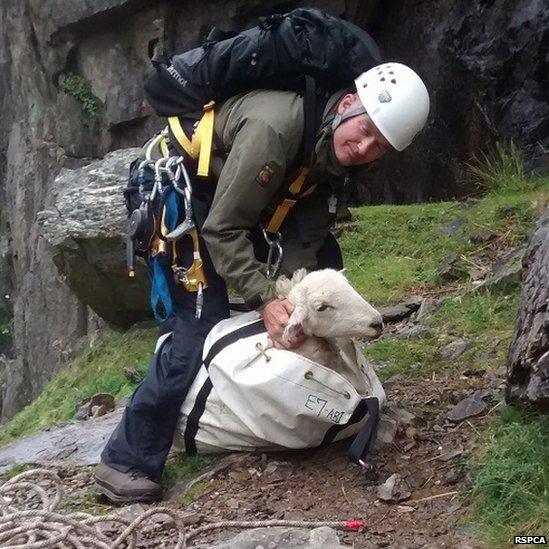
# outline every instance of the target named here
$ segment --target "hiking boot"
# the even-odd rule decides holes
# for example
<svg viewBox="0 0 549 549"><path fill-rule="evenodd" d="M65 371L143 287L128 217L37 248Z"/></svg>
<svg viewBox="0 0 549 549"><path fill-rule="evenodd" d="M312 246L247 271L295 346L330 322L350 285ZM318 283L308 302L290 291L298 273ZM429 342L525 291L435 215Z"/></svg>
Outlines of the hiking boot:
<svg viewBox="0 0 549 549"><path fill-rule="evenodd" d="M150 502L160 500L162 493L162 489L160 485L152 480L144 473L137 470L133 470L123 473L111 467L104 463L100 463L95 472L96 490L115 503L140 502Z"/></svg>

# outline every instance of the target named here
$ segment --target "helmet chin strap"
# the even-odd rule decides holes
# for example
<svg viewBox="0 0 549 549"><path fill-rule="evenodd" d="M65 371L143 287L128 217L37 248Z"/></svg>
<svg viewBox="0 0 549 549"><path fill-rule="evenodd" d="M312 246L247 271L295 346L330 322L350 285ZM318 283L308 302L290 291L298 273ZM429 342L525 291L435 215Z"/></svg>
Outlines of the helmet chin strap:
<svg viewBox="0 0 549 549"><path fill-rule="evenodd" d="M363 114L367 114L366 109L362 106L353 109L348 111L342 114L343 115L336 114L332 122L332 132L342 123L346 120L350 118L358 116Z"/></svg>

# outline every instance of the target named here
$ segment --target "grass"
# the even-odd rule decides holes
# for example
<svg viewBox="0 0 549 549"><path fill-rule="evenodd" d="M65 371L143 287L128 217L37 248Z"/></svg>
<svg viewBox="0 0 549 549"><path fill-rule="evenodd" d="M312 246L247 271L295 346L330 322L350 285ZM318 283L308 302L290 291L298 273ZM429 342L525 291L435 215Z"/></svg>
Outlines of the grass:
<svg viewBox="0 0 549 549"><path fill-rule="evenodd" d="M508 143L498 142L489 150L473 157L468 166L476 186L485 193L496 194L505 194L532 190L535 186L535 180L525 178L522 154L520 149L512 140Z"/></svg>
<svg viewBox="0 0 549 549"><path fill-rule="evenodd" d="M470 516L484 540L489 546L498 547L511 546L513 535L549 535L549 423L548 418L509 407L504 408L497 424L486 429L485 435L488 439L483 458L478 462L472 493L473 500Z"/></svg>
<svg viewBox="0 0 549 549"><path fill-rule="evenodd" d="M408 293L441 290L445 285L438 275L438 268L450 255L457 255L465 268L470 269L483 260L481 256L524 243L541 211L549 199L549 178L538 183L535 190L527 188L515 193L488 195L468 209L456 203L419 204L399 206L388 205L352 208L353 222L342 225L343 232L340 241L349 277L356 287L368 300L377 305L382 305L402 300ZM464 218L465 224L452 236L444 236L440 229L456 218ZM478 244L473 236L487 232L493 236L487 244ZM467 279L466 275L458 283L464 284Z"/></svg>
<svg viewBox="0 0 549 549"><path fill-rule="evenodd" d="M0 430L0 444L5 444L17 438L72 418L77 408L83 401L97 393L110 393L118 400L129 395L136 386L125 377L123 370L127 367L132 367L143 373L146 371L156 337L156 329L131 331L123 334L113 334L104 338L85 351L68 367L55 376L38 398L22 410Z"/></svg>
<svg viewBox="0 0 549 549"><path fill-rule="evenodd" d="M423 376L437 368L438 363L437 358L440 345L436 337L428 337L408 340L400 339L386 339L370 344L365 351L365 355L376 364L376 370L381 381L384 382L391 377L398 374L403 374L411 376Z"/></svg>
<svg viewBox="0 0 549 549"><path fill-rule="evenodd" d="M215 457L207 455L202 455L188 456L184 454L180 454L176 457L168 461L166 465L162 479L162 486L166 489L174 485L178 481L190 476L207 467L215 461Z"/></svg>

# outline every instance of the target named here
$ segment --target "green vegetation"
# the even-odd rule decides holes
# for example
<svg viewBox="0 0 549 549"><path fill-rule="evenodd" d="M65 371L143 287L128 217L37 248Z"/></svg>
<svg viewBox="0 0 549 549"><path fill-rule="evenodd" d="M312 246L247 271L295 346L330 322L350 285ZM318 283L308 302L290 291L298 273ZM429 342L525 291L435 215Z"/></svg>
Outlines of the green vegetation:
<svg viewBox="0 0 549 549"><path fill-rule="evenodd" d="M129 395L135 386L124 375L124 368L130 367L144 373L148 365L156 336L156 329L131 331L123 334L113 334L104 338L85 351L68 367L55 376L38 398L22 410L0 430L0 444L4 444L16 438L72 418L77 408L83 401L97 393L110 393L118 400Z"/></svg>
<svg viewBox="0 0 549 549"><path fill-rule="evenodd" d="M418 375L425 375L432 371L439 365L437 358L440 345L436 337L427 337L415 339L385 339L373 343L366 348L365 355L376 363L376 367L379 378L383 382L392 376L397 374Z"/></svg>
<svg viewBox="0 0 549 549"><path fill-rule="evenodd" d="M0 352L6 353L12 347L13 343L13 317L12 312L4 309L0 309Z"/></svg>
<svg viewBox="0 0 549 549"><path fill-rule="evenodd" d="M465 268L481 266L486 256L525 242L549 196L549 179L536 190L525 189L514 194L490 195L468 208L452 203L417 204L400 206L374 206L351 209L355 221L342 225L343 233L340 239L348 274L358 290L377 306L401 300L409 293L443 289L445 285L436 272L443 261L452 255L457 255ZM444 236L440 229L456 218L465 218L465 223L454 235ZM490 232L489 242L479 243L475 236Z"/></svg>
<svg viewBox="0 0 549 549"><path fill-rule="evenodd" d="M71 73L65 73L60 75L58 83L59 89L77 100L80 104L83 111L91 122L98 122L101 117L101 101L93 93L90 84L86 79L79 75Z"/></svg>
<svg viewBox="0 0 549 549"><path fill-rule="evenodd" d="M512 408L503 408L499 421L485 430L485 437L489 440L483 457L478 464L472 494L473 502L470 515L488 545L495 547L511 546L513 535L549 535L549 422L547 417L542 417Z"/></svg>
<svg viewBox="0 0 549 549"><path fill-rule="evenodd" d="M477 187L485 193L502 194L521 192L533 189L535 185L534 180L527 180L525 176L521 149L511 140L508 145L498 142L493 149L474 157L468 165Z"/></svg>
<svg viewBox="0 0 549 549"><path fill-rule="evenodd" d="M182 455L178 455L176 458L167 461L162 480L163 488L169 488L177 481L190 476L213 463L215 459L211 456L205 455L188 456Z"/></svg>
<svg viewBox="0 0 549 549"><path fill-rule="evenodd" d="M467 368L496 367L504 363L514 326L514 321L518 304L518 289L507 295L498 292L480 291L463 296L459 295L449 299L437 310L430 315L426 322L430 333L424 337L411 339L386 339L374 342L366 348L365 355L377 365L379 377L383 381L396 374L405 374L409 376L425 376L441 368L439 353L441 347L452 340L463 337L472 342L472 348L462 355L456 363Z"/></svg>
<svg viewBox="0 0 549 549"><path fill-rule="evenodd" d="M503 332L507 332L514 324L518 303L518 291L508 295L495 291L489 291L483 290L463 296L457 296L446 301L440 309L433 313L430 323L439 326L442 332L460 335L492 335L497 338Z"/></svg>

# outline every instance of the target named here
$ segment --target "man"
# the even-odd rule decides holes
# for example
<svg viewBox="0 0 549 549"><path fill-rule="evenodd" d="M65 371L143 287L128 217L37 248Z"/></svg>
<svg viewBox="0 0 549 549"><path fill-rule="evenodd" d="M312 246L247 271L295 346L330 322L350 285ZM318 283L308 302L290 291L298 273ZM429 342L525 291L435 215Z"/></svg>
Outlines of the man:
<svg viewBox="0 0 549 549"><path fill-rule="evenodd" d="M229 314L226 282L242 296L249 307L261 310L266 329L276 347L293 347L301 342L300 336L288 344L281 339L292 310L291 302L273 297L273 281L266 276L266 250L260 226L280 200L280 191L288 186L288 177L299 164L304 127L304 100L293 92L259 90L227 100L216 113L215 132L228 153L224 162L219 153L211 159L216 183L198 182L193 186L193 209L201 237L201 248L208 285L204 293L204 306L200 320L195 318L196 294L185 291L169 278L175 314L172 336L157 350L146 378L133 395L122 419L102 454L102 463L95 472L98 490L117 502L156 500L161 496L160 479L171 444L181 405L200 363L204 339L211 328ZM392 148L401 151L410 144L426 122L429 110L428 92L418 75L408 67L397 63L387 63L371 69L355 80L356 90L336 94L328 100L314 148L314 159L309 177L311 193L299 200L281 227L284 254L279 273L290 274L300 267L312 268L342 268L341 252L329 229L337 196L341 194L348 167L374 162ZM183 265L192 263L192 247L178 240L178 255Z"/></svg>

